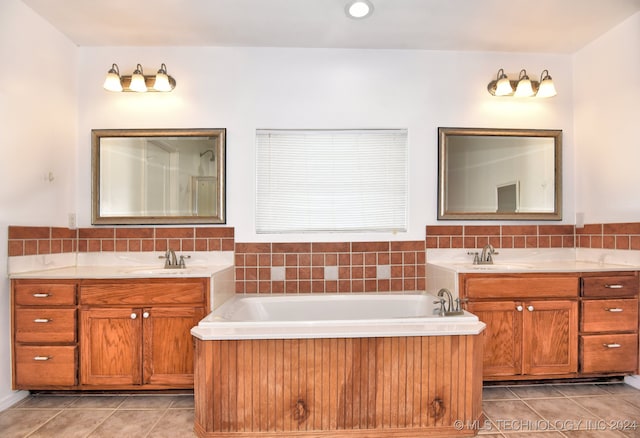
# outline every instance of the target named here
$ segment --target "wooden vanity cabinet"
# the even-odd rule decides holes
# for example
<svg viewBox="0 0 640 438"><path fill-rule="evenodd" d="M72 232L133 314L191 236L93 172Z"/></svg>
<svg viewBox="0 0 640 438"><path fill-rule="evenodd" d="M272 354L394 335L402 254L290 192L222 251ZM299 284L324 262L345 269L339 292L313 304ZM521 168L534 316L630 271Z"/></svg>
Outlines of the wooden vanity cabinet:
<svg viewBox="0 0 640 438"><path fill-rule="evenodd" d="M76 298L76 286L75 282L55 281L12 280L12 287L13 385L13 389L55 389L77 385L77 354L76 317L77 313Z"/></svg>
<svg viewBox="0 0 640 438"><path fill-rule="evenodd" d="M209 311L209 278L164 278L160 279L120 279L106 280L90 279L80 280L12 279L13 389L38 390L180 389L193 388L193 371L194 343L190 331Z"/></svg>
<svg viewBox="0 0 640 438"><path fill-rule="evenodd" d="M580 357L580 371L584 374L603 374L638 373L638 272L621 272L619 273L607 273L583 274L581 281Z"/></svg>
<svg viewBox="0 0 640 438"><path fill-rule="evenodd" d="M81 385L86 387L115 388L126 388L137 387L147 389L176 388L193 388L193 341L189 330L207 314L207 279L156 280L140 282L134 281L129 282L117 281L83 283L80 288L80 367Z"/></svg>
<svg viewBox="0 0 640 438"><path fill-rule="evenodd" d="M466 308L480 318L487 326L482 336L484 341L483 376L485 380L499 380L536 379L574 376L578 369L578 301L579 283L577 275L516 274L460 274L460 297L467 302Z"/></svg>

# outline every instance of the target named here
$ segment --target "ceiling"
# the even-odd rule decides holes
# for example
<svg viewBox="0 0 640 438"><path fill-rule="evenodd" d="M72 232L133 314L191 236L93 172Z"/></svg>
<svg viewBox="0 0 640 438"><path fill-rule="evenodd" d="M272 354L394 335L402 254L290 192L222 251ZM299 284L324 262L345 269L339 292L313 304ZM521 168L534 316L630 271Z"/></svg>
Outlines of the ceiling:
<svg viewBox="0 0 640 438"><path fill-rule="evenodd" d="M345 13L345 0L57 0L21 0L63 33L78 46L229 46L398 49L572 53L640 10L640 0L371 0L375 9L370 17L359 20L348 18Z"/></svg>

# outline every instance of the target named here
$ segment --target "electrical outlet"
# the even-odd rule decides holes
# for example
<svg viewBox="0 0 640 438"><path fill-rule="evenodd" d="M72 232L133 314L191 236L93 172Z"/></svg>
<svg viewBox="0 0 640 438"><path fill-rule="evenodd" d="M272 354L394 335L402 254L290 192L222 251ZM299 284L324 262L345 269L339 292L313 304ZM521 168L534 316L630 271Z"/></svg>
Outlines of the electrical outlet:
<svg viewBox="0 0 640 438"><path fill-rule="evenodd" d="M76 214L74 213L69 213L68 216L68 228L71 229L75 229L76 227Z"/></svg>

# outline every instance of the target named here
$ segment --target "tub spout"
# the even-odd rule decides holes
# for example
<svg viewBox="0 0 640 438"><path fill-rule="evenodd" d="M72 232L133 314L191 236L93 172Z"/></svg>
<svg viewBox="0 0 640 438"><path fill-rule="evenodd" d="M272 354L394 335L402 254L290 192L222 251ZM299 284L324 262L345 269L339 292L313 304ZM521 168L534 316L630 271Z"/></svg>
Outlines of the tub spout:
<svg viewBox="0 0 640 438"><path fill-rule="evenodd" d="M460 315L464 314L459 305L460 301L459 299L453 300L451 292L447 288L443 288L438 291L437 295L441 298L441 309L440 316L451 316ZM446 306L443 304L446 300Z"/></svg>

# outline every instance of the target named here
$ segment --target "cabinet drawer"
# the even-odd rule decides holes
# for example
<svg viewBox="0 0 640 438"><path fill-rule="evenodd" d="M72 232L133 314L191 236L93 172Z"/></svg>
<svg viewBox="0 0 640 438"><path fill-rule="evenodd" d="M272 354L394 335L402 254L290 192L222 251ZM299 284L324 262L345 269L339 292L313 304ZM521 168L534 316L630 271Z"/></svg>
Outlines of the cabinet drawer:
<svg viewBox="0 0 640 438"><path fill-rule="evenodd" d="M638 338L637 334L612 334L610 335L591 335L581 336L580 341L582 356L582 373L589 373L636 372L638 363Z"/></svg>
<svg viewBox="0 0 640 438"><path fill-rule="evenodd" d="M148 306L162 304L166 305L201 304L205 302L205 280L196 279L192 281L186 280L172 281L164 279L164 281L146 280L139 282L119 282L82 285L80 289L80 303L84 305L116 305L139 306Z"/></svg>
<svg viewBox="0 0 640 438"><path fill-rule="evenodd" d="M481 276L477 277L466 278L465 287L466 296L470 298L524 298L547 297L578 297L578 277L564 276L524 277L526 276L510 277L505 276L485 277Z"/></svg>
<svg viewBox="0 0 640 438"><path fill-rule="evenodd" d="M55 386L72 386L76 384L77 355L75 346L15 346L15 385L18 389L41 388Z"/></svg>
<svg viewBox="0 0 640 438"><path fill-rule="evenodd" d="M76 288L75 284L51 284L44 283L40 284L16 284L14 288L15 290L15 304L20 305L40 305L44 306L59 305L75 305L76 301Z"/></svg>
<svg viewBox="0 0 640 438"><path fill-rule="evenodd" d="M582 277L582 296L589 297L621 297L634 296L638 294L638 278L634 275L607 276L587 277Z"/></svg>
<svg viewBox="0 0 640 438"><path fill-rule="evenodd" d="M638 301L635 299L622 299L620 300L586 300L582 302L581 330L585 332L620 331L638 331Z"/></svg>
<svg viewBox="0 0 640 438"><path fill-rule="evenodd" d="M72 342L76 342L76 309L24 309L15 309L15 338L17 342L36 342L43 343Z"/></svg>

